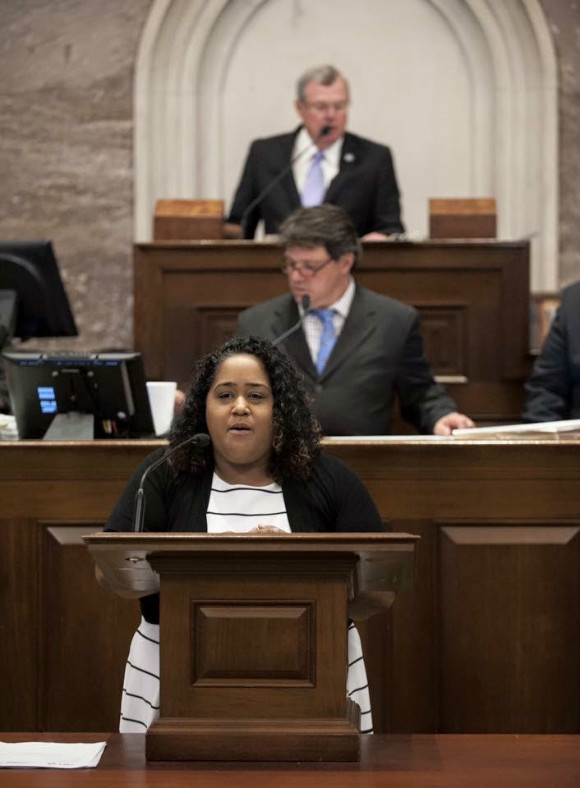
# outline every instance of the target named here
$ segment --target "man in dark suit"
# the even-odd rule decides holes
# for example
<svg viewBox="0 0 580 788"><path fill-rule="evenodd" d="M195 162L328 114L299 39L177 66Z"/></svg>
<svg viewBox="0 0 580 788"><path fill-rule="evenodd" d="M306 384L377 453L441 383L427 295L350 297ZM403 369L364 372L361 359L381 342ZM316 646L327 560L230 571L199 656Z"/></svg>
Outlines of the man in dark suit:
<svg viewBox="0 0 580 788"><path fill-rule="evenodd" d="M252 142L228 220L228 224L241 225L244 237L253 238L259 220L264 219L266 234L274 234L287 216L300 206L312 206L325 202L341 206L350 214L358 234L366 240L383 240L390 235L404 232L400 217L399 193L391 154L389 148L345 131L348 113L349 91L347 82L333 66L323 66L308 70L298 81L296 107L303 124L294 132Z"/></svg>
<svg viewBox="0 0 580 788"><path fill-rule="evenodd" d="M562 290L561 305L557 312L529 380L525 385L526 397L524 411L522 418L524 422L536 422L580 419L580 281Z"/></svg>
<svg viewBox="0 0 580 788"><path fill-rule="evenodd" d="M472 420L456 411L456 405L441 386L435 383L423 354L418 315L415 309L356 284L351 273L361 249L356 230L348 215L338 206L323 205L299 209L286 220L279 231L284 253L283 271L288 275L290 293L250 308L239 315L238 334L254 334L274 341L304 317L303 324L279 345L294 359L314 400L314 409L326 435L380 435L389 433L393 400L398 397L403 417L422 432L449 435L454 428L473 427ZM305 296L311 301L306 313L303 304Z"/></svg>

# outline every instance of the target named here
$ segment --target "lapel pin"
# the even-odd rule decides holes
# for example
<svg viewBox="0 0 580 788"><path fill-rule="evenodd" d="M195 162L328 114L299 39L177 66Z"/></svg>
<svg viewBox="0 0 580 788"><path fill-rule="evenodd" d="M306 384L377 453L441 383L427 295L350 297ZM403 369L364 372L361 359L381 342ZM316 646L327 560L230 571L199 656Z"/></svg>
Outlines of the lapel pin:
<svg viewBox="0 0 580 788"><path fill-rule="evenodd" d="M345 162L352 163L355 159L354 153L348 152L344 154L343 159Z"/></svg>

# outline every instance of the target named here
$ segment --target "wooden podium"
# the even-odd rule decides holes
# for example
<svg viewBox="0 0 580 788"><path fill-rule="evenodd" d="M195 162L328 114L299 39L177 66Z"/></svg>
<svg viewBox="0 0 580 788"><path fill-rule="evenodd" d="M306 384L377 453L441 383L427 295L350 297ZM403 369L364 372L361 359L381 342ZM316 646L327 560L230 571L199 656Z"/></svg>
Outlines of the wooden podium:
<svg viewBox="0 0 580 788"><path fill-rule="evenodd" d="M253 535L161 534L103 534L84 537L93 557L113 587L150 592L161 589L161 705L160 718L147 732L146 751L149 760L284 761L355 761L359 759L358 706L346 697L347 661L347 602L363 590L394 591L412 584L417 536L392 533Z"/></svg>

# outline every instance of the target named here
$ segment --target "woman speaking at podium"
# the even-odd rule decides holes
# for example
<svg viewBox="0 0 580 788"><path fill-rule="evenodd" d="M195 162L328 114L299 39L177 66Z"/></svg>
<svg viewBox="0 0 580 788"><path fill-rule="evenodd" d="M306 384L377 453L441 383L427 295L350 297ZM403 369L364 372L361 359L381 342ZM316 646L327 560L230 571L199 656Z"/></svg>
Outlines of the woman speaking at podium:
<svg viewBox="0 0 580 788"><path fill-rule="evenodd" d="M107 531L133 531L135 526L134 499L141 486L146 502L143 527L145 531L267 533L384 531L384 527L370 495L356 474L338 459L320 453L320 428L308 405L306 392L290 360L268 341L251 337L236 337L200 360L182 410L171 426L168 451L156 450L138 467L108 520ZM159 706L159 594L141 597L142 620L132 642L124 679L120 732L143 732L157 718ZM348 669L347 694L361 707L361 732L372 732L372 720L366 675L358 633L351 622L348 633Z"/></svg>

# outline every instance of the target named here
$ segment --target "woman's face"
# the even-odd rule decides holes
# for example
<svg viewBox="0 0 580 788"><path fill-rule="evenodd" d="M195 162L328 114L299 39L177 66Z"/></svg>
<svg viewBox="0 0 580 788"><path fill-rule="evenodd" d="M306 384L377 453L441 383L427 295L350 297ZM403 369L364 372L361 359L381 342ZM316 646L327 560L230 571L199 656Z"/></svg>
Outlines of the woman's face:
<svg viewBox="0 0 580 788"><path fill-rule="evenodd" d="M206 418L208 430L212 440L216 469L223 472L230 467L252 470L265 469L269 463L273 439L273 394L268 376L261 362L254 356L247 354L239 354L226 358L220 365L206 399Z"/></svg>

